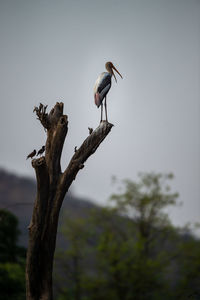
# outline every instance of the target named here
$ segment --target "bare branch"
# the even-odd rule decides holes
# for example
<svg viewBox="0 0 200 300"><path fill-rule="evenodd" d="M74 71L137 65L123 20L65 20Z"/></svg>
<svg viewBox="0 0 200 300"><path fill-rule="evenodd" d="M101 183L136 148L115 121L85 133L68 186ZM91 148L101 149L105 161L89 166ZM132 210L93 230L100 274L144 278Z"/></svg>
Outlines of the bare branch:
<svg viewBox="0 0 200 300"><path fill-rule="evenodd" d="M41 102L39 106L40 107L36 107L35 105L33 112L36 112L36 114L41 123L45 129L48 129L50 124L49 123L48 114L46 113L47 105L45 107Z"/></svg>
<svg viewBox="0 0 200 300"><path fill-rule="evenodd" d="M88 158L90 156L94 153L101 143L103 141L110 131L113 125L107 122L101 122L99 126L88 136L79 149L77 149L72 158L62 177L62 188L65 192L66 193L73 180L74 180L79 170L83 168L85 162Z"/></svg>

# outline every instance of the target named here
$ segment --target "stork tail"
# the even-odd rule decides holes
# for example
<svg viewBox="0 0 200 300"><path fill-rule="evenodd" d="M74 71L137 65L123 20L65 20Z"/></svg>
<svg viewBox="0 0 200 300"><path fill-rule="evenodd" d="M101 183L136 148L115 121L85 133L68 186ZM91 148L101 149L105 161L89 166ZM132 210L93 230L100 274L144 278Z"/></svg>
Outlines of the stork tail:
<svg viewBox="0 0 200 300"><path fill-rule="evenodd" d="M95 93L94 97L95 103L97 106L98 108L100 106L102 101L101 100L100 94L98 93L99 92Z"/></svg>

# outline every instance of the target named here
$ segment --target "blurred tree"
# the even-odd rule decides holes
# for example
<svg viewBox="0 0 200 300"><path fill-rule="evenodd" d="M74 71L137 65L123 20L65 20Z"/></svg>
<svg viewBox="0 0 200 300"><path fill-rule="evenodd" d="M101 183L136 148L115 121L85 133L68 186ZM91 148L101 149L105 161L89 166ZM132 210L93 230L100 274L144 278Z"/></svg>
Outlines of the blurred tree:
<svg viewBox="0 0 200 300"><path fill-rule="evenodd" d="M189 230L188 230L182 234L182 238L179 242L179 255L177 259L178 260L179 274L179 279L175 289L177 299L200 299L200 256L200 240L193 236Z"/></svg>
<svg viewBox="0 0 200 300"><path fill-rule="evenodd" d="M104 266L107 266L107 271L111 280L110 285L115 289L116 295L116 299L160 299L162 293L162 299L165 299L167 286L163 275L166 268L174 254L169 255L164 246L165 241L169 235L173 232L172 227L166 213L163 211L170 205L176 205L177 193L171 193L169 186L165 183L174 177L171 174L165 175L151 173L149 174L140 174L140 181L136 183L129 180L124 180L125 188L122 193L112 195L110 200L114 201L114 207L107 209L107 222L104 214L102 222L98 221L102 228L102 232L98 247L99 253L105 261ZM113 211L116 215L113 219ZM159 248L162 242L163 248Z"/></svg>
<svg viewBox="0 0 200 300"><path fill-rule="evenodd" d="M26 251L23 247L19 247L17 244L19 233L18 225L18 221L16 217L11 213L5 210L0 210L0 300L21 300L25 299L25 255Z"/></svg>
<svg viewBox="0 0 200 300"><path fill-rule="evenodd" d="M112 206L102 208L98 207L89 214L89 218L84 220L71 219L64 224L63 231L69 240L67 249L60 258L61 266L68 265L65 272L63 268L62 278L65 275L65 288L64 292L59 300L77 299L88 300L166 300L187 299L191 295L192 299L198 299L198 284L200 276L199 240L194 238L191 234L186 235L171 224L167 214L167 207L177 205L178 194L171 192L168 182L174 177L170 174L164 175L152 173L148 174L140 174L140 182L133 182L129 180L125 180L119 193L111 196ZM75 291L74 286L79 290L79 299ZM76 264L72 263L75 258Z"/></svg>
<svg viewBox="0 0 200 300"><path fill-rule="evenodd" d="M12 262L16 262L17 260L17 248L18 248L16 244L19 233L18 226L18 221L16 217L11 213L5 210L0 210L0 262L8 262L6 261Z"/></svg>
<svg viewBox="0 0 200 300"><path fill-rule="evenodd" d="M25 263L22 265L15 263L11 263L7 262L7 263L0 264L0 300L21 300L25 299Z"/></svg>
<svg viewBox="0 0 200 300"><path fill-rule="evenodd" d="M87 225L87 220L82 218L76 219L71 218L69 215L65 214L65 220L61 230L66 241L68 245L67 250L61 250L57 251L56 255L57 261L57 273L65 271L66 278L61 278L57 274L56 278L56 285L60 292L60 299L66 299L79 300L83 299L83 282L86 277L86 270L87 260L89 260L89 255L88 255L91 232Z"/></svg>

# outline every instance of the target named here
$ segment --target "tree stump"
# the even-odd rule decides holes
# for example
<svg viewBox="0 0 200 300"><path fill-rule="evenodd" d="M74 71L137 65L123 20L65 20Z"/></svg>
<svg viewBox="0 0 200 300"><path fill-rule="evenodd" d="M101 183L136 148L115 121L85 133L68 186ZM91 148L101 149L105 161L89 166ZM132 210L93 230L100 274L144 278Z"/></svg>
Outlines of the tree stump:
<svg viewBox="0 0 200 300"><path fill-rule="evenodd" d="M53 262L56 243L57 228L60 209L65 195L76 176L79 170L83 169L85 161L93 154L110 131L113 125L105 121L101 122L99 126L94 130L90 130L89 135L78 149L76 150L64 172L61 172L60 160L64 143L68 130L68 119L67 115L63 115L63 102L56 104L49 114L46 111L47 107L40 103L39 107L35 107L34 111L39 119L47 134L45 149L45 155L37 159L32 159L32 165L35 170L37 182L37 193L34 205L32 217L29 227L29 241L27 253L26 274L26 294L27 300L53 300L52 283Z"/></svg>

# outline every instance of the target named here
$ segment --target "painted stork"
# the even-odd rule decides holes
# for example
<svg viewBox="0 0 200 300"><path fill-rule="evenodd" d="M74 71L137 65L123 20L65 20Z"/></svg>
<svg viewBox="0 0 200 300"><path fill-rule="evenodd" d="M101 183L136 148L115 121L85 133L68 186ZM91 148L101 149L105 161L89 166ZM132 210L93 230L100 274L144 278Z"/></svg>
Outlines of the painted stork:
<svg viewBox="0 0 200 300"><path fill-rule="evenodd" d="M111 81L112 75L114 76L116 83L117 81L116 77L113 71L114 70L123 78L121 74L119 72L115 67L112 62L107 62L105 65L107 72L104 72L100 74L95 83L94 90L94 100L97 107L101 106L101 121L99 122L102 122L103 112L103 101L105 97L104 107L105 106L106 121L108 122L107 113L107 109L106 98L107 94L111 87Z"/></svg>

